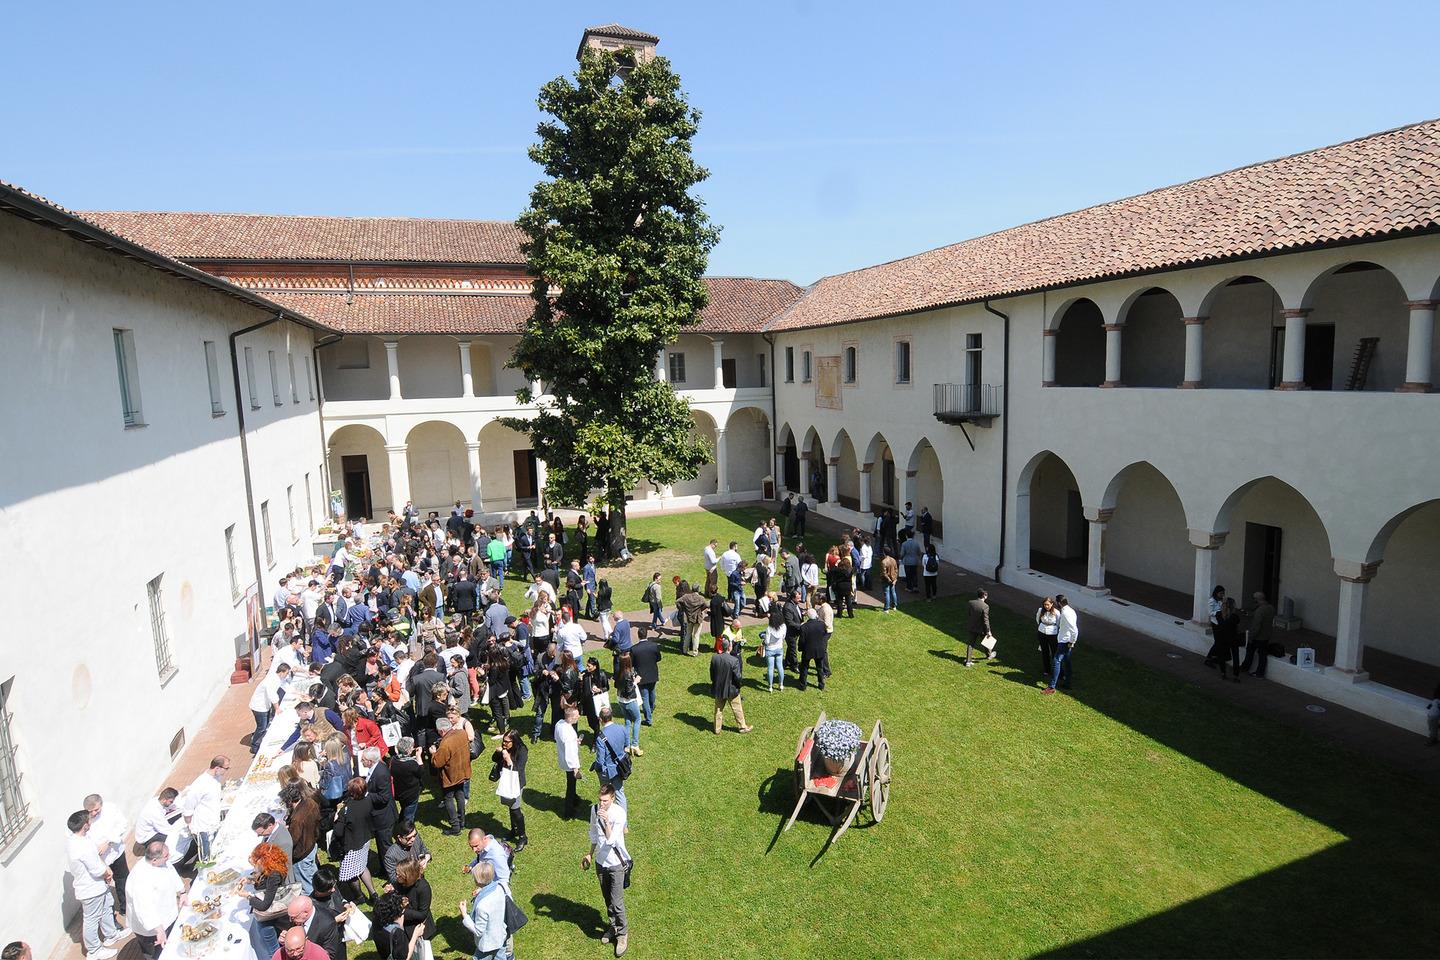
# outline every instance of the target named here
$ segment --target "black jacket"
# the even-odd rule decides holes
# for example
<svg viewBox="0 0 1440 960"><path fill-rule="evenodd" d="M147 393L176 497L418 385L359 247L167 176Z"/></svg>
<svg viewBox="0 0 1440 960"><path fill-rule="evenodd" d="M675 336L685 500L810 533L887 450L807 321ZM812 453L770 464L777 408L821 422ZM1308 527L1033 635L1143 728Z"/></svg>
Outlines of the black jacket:
<svg viewBox="0 0 1440 960"><path fill-rule="evenodd" d="M512 753L512 763L519 776L520 786L524 787L526 783L526 766L528 762L528 746L524 743L523 738L517 735L515 749ZM492 756L493 763L500 769L504 769L503 755L501 749L497 747Z"/></svg>
<svg viewBox="0 0 1440 960"><path fill-rule="evenodd" d="M393 784L394 799L401 808L419 799L423 789L423 769L419 761L413 758L404 759L396 758L392 754L392 759L389 765Z"/></svg>
<svg viewBox="0 0 1440 960"><path fill-rule="evenodd" d="M635 670L639 675L641 686L655 685L659 680L658 663L662 658L662 653L659 644L652 638L632 644L629 650Z"/></svg>
<svg viewBox="0 0 1440 960"><path fill-rule="evenodd" d="M451 587L447 604L451 612L465 614L472 613L477 609L478 601L478 595L475 580L457 580Z"/></svg>
<svg viewBox="0 0 1440 960"><path fill-rule="evenodd" d="M307 939L324 949L330 960L347 960L342 937L344 932L336 923L332 914L317 907L312 916L309 929L306 933Z"/></svg>
<svg viewBox="0 0 1440 960"><path fill-rule="evenodd" d="M711 688L712 695L718 700L728 701L733 699L740 694L741 672L741 665L738 657L728 653L717 653L712 655L710 666Z"/></svg>
<svg viewBox="0 0 1440 960"><path fill-rule="evenodd" d="M709 609L710 629L713 636L717 637L724 631L729 615L729 611L725 596L719 590L711 596L709 603Z"/></svg>
<svg viewBox="0 0 1440 960"><path fill-rule="evenodd" d="M806 621L800 630L800 649L802 657L815 658L821 658L826 656L828 652L828 636L826 632L824 622L817 618Z"/></svg>
<svg viewBox="0 0 1440 960"><path fill-rule="evenodd" d="M383 760L371 772L367 781L367 795L372 802L371 825L378 832L393 827L396 817L396 809L390 768Z"/></svg>

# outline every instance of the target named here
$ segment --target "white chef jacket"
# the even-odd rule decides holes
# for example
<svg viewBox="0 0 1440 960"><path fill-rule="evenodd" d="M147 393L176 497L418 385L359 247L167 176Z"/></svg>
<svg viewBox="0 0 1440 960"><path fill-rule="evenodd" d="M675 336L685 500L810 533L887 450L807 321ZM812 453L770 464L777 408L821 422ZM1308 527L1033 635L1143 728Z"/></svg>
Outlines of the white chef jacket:
<svg viewBox="0 0 1440 960"><path fill-rule="evenodd" d="M195 779L182 796L183 808L186 814L191 817L190 828L193 833L213 833L219 829L221 822L222 791L220 783L207 770Z"/></svg>
<svg viewBox="0 0 1440 960"><path fill-rule="evenodd" d="M178 916L177 895L184 891L184 884L173 866L155 866L145 859L133 868L126 883L126 915L130 929L138 935L153 936L161 930L168 930Z"/></svg>

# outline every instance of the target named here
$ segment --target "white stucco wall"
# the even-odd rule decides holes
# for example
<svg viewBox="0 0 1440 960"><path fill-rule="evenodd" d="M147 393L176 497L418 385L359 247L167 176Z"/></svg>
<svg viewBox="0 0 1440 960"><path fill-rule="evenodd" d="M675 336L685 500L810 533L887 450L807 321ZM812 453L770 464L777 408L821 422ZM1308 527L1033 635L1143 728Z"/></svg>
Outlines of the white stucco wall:
<svg viewBox="0 0 1440 960"><path fill-rule="evenodd" d="M0 538L30 570L54 572L72 566L77 517L97 533L84 552L100 572L84 586L85 619L104 629L71 631L39 660L18 641L0 647L0 685L7 683L25 795L40 829L0 858L0 927L47 955L73 906L64 874L65 817L96 791L132 818L172 765L168 745L178 730L192 738L228 681L245 627L245 604L232 596L224 533L232 525L241 593L254 579L228 342L229 333L268 318L258 309L13 217L0 217L0 322L11 348L0 352L0 403L14 414L0 438ZM256 355L261 409L247 411L255 501L270 500L274 564L263 563L262 595L271 594L275 575L310 554L308 529L291 537L285 487L295 488L297 524L308 524L304 495L307 471L318 513L322 455L317 406L304 389L302 360L313 340L306 329L282 323L242 338ZM112 328L133 330L144 426L126 429L122 421ZM156 668L146 584L158 575L174 672L163 684ZM213 417L204 351L205 340L217 343L223 415ZM266 356L276 349L282 403L271 400ZM294 350L301 402L291 402L286 351ZM121 737L99 737L96 730L139 711Z"/></svg>

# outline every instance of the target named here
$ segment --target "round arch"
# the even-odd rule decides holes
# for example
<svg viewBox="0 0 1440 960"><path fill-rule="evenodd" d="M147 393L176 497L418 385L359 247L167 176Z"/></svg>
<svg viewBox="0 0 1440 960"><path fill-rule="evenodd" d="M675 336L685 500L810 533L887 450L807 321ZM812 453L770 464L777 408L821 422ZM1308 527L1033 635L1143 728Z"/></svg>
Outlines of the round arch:
<svg viewBox="0 0 1440 960"><path fill-rule="evenodd" d="M781 453L782 471L781 481L787 493L799 492L800 486L800 464L797 451L795 435L789 423L785 422L777 433L777 447Z"/></svg>
<svg viewBox="0 0 1440 960"><path fill-rule="evenodd" d="M1195 551L1190 541L1185 506L1169 477L1148 461L1136 461L1117 471L1105 488L1098 508L1111 511L1104 529L1105 578L1114 596L1187 620L1192 614L1195 571Z"/></svg>
<svg viewBox="0 0 1440 960"><path fill-rule="evenodd" d="M1059 387L1098 386L1105 381L1105 344L1104 317L1099 305L1088 298L1077 298L1069 303L1057 316L1055 324L1055 385Z"/></svg>
<svg viewBox="0 0 1440 960"><path fill-rule="evenodd" d="M876 432L867 443L862 465L870 465L872 510L883 507L897 508L903 500L901 496L902 486L897 470L894 448L882 433Z"/></svg>
<svg viewBox="0 0 1440 960"><path fill-rule="evenodd" d="M909 495L901 498L912 500L917 517L926 510L932 515L933 539L944 541L945 487L943 469L938 453L928 437L922 436L912 449L906 463L906 485Z"/></svg>
<svg viewBox="0 0 1440 960"><path fill-rule="evenodd" d="M1150 287L1132 294L1121 307L1116 321L1124 325L1121 344L1123 379L1126 386L1144 388L1176 388L1184 381L1185 337L1182 307L1174 294L1161 287Z"/></svg>
<svg viewBox="0 0 1440 960"><path fill-rule="evenodd" d="M831 457L837 459L835 498L839 504L853 510L858 510L860 505L860 479L859 460L856 448L848 432L842 428L837 433L830 444Z"/></svg>
<svg viewBox="0 0 1440 960"><path fill-rule="evenodd" d="M1366 559L1376 569L1364 605L1364 619L1361 626L1362 666L1372 680L1428 699L1440 681L1440 640L1433 630L1416 630L1415 625L1431 620L1433 586L1440 578L1440 499L1431 499L1402 510L1381 527L1375 536Z"/></svg>
<svg viewBox="0 0 1440 960"><path fill-rule="evenodd" d="M1393 392L1405 383L1409 330L1408 298L1398 278L1389 269L1370 261L1356 260L1328 269L1311 281L1302 299L1302 307L1311 310L1306 319L1306 359L1305 382L1313 389L1348 389ZM1369 363L1358 372L1353 362L1357 352L1369 341L1374 341Z"/></svg>
<svg viewBox="0 0 1440 960"><path fill-rule="evenodd" d="M470 503L471 492L465 434L453 423L437 420L427 420L413 426L406 435L406 459L409 476L410 498L420 512L435 510L446 516L457 501L464 507Z"/></svg>
<svg viewBox="0 0 1440 960"><path fill-rule="evenodd" d="M1015 565L1021 569L1035 569L1083 584L1088 546L1088 525L1084 517L1079 485L1069 465L1056 452L1045 450L1035 454L1019 472L1016 490L1017 506L1014 525Z"/></svg>
<svg viewBox="0 0 1440 960"><path fill-rule="evenodd" d="M540 499L539 464L528 437L497 420L491 420L478 432L477 439L480 445L482 499L487 513L504 512L538 505Z"/></svg>
<svg viewBox="0 0 1440 960"><path fill-rule="evenodd" d="M707 443L712 453L711 459L701 466L694 479L677 482L672 487L673 495L677 497L694 496L708 496L718 493L718 480L717 467L713 455L716 441L715 434L716 423L713 417L703 411L691 408L692 436L697 437ZM727 454L730 449L727 436Z"/></svg>
<svg viewBox="0 0 1440 960"><path fill-rule="evenodd" d="M350 518L384 516L393 506L388 454L385 448L385 438L380 430L366 424L344 424L332 432L326 445L332 484L341 490L346 516Z"/></svg>
<svg viewBox="0 0 1440 960"><path fill-rule="evenodd" d="M1263 278L1252 274L1239 273L1217 282L1204 295L1197 315L1204 319L1201 379L1205 386L1224 389L1268 389L1275 385L1271 382L1271 353L1280 347L1277 330L1283 330L1283 302L1277 289Z"/></svg>
<svg viewBox="0 0 1440 960"><path fill-rule="evenodd" d="M733 410L726 421L726 480L731 495L739 495L749 499L758 498L763 491L763 479L774 471L774 461L771 455L770 421L767 413L758 406L746 405Z"/></svg>

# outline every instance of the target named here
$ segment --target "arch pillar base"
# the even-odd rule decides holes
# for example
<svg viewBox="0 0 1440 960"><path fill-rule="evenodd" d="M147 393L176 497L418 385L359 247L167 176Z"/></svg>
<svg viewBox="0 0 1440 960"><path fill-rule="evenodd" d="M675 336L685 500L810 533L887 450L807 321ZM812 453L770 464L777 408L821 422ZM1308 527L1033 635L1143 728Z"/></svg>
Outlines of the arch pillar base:
<svg viewBox="0 0 1440 960"><path fill-rule="evenodd" d="M1199 389L1203 387L1203 381L1190 381L1188 380L1183 382L1179 385L1179 389Z"/></svg>
<svg viewBox="0 0 1440 960"><path fill-rule="evenodd" d="M1108 389L1113 388L1120 388L1124 386L1123 382L1117 380L1115 381L1107 380L1100 384L1100 388Z"/></svg>
<svg viewBox="0 0 1440 960"><path fill-rule="evenodd" d="M1403 393L1429 393L1434 391L1434 387L1429 383L1417 383L1407 382L1396 389L1396 392Z"/></svg>

